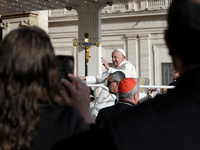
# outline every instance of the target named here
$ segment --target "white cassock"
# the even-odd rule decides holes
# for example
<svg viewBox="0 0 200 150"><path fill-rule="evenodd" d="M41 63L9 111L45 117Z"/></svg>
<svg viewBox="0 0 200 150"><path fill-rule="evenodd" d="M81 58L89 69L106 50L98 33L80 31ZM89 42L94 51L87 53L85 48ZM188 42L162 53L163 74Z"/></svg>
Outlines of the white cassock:
<svg viewBox="0 0 200 150"><path fill-rule="evenodd" d="M117 71L121 71L125 74L126 78L135 78L136 76L136 72L135 68L129 61L125 60L116 68L109 67L109 70L106 71L101 74L94 76L87 76L86 79L86 83L91 84L93 84L104 83L105 87L107 84L107 78L111 72L112 73L113 73ZM98 101L92 101L90 104L90 112L92 116L93 119L95 119L97 115L99 110L105 107L106 107L114 105L116 97L114 94L110 94L108 90L102 89L97 100Z"/></svg>

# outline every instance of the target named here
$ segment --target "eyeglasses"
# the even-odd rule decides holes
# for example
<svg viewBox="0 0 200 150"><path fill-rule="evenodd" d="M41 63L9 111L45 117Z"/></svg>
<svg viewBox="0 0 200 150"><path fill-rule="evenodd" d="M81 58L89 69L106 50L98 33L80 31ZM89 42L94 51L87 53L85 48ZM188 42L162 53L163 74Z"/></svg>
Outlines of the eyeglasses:
<svg viewBox="0 0 200 150"><path fill-rule="evenodd" d="M111 83L116 82L118 81L109 81L108 79L107 84L108 87Z"/></svg>

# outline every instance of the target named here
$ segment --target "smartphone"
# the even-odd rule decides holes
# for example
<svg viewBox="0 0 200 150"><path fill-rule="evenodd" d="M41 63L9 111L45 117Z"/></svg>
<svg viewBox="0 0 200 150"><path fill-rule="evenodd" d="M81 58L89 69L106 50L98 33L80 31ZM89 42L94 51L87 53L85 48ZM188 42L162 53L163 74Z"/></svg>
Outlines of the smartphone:
<svg viewBox="0 0 200 150"><path fill-rule="evenodd" d="M57 55L56 58L57 58L58 72L60 79L63 78L69 80L71 83L71 81L68 77L69 72L71 74L75 73L74 72L74 57L72 56L61 55ZM70 96L70 92L68 90L66 86L61 83L63 87L66 91L69 96Z"/></svg>

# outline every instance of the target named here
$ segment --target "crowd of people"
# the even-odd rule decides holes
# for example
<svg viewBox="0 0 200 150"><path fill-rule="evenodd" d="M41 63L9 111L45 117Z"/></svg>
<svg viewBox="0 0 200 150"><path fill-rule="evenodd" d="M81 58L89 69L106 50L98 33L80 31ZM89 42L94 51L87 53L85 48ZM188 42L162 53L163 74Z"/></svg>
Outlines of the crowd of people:
<svg viewBox="0 0 200 150"><path fill-rule="evenodd" d="M200 38L200 0L173 0L169 10L167 21L168 26L165 32L165 40L176 71L172 70L171 73L178 73L172 84L176 86L174 89L164 91L164 94L158 94L150 100L142 103L139 102L139 84L134 78L136 75L135 68L131 63L127 61L125 52L121 49L115 49L112 54L113 68L109 66L106 60L102 57L102 63L106 67L107 71L102 74L91 77L77 77L70 74L68 76L72 82L65 79L60 79L58 75L58 68L53 46L47 33L38 27L24 27L11 31L2 41L0 47L0 150L46 150L87 149L94 149L99 150L103 148L117 150L125 150L138 149L144 150L148 149L152 150L159 149L165 150L190 149L196 150L200 149L199 139L200 131L200 120L199 116L200 110L200 60L198 55L200 47L198 41ZM95 106L99 110L94 113L95 117L91 116L91 107L90 90L82 80L86 80L86 82L103 83L108 86L109 92L115 95L116 99L112 101L112 105L105 105L106 107ZM70 93L70 97L66 92L60 84L64 84ZM105 100L105 94L102 93L100 103Z"/></svg>

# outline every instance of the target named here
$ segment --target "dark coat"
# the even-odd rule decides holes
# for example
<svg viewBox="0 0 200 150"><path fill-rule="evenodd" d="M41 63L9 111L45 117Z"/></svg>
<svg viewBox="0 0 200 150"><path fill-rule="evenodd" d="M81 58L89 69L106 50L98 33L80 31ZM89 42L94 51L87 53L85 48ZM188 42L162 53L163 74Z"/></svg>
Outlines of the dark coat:
<svg viewBox="0 0 200 150"><path fill-rule="evenodd" d="M82 149L93 150L114 149L115 145L114 146L111 138L110 138L106 132L104 132L103 128L98 128L100 127L96 124L92 124L90 125L91 129L81 133L74 136L60 141L54 145L51 150L64 150L68 149L77 150ZM135 108L134 105L129 103L127 104L119 102L116 105L102 109L101 110L99 113L97 120L105 122L104 121L118 115L123 112L128 110L131 109Z"/></svg>
<svg viewBox="0 0 200 150"><path fill-rule="evenodd" d="M158 96L154 99L141 104L139 108L136 108L126 112L115 118L110 119L106 124L107 133L110 137L118 150L159 150L182 150L195 149L199 150L200 148L199 137L200 139L200 68L199 68L183 74L175 89L170 91L166 94Z"/></svg>
<svg viewBox="0 0 200 150"><path fill-rule="evenodd" d="M112 106L101 109L100 110L95 121L96 121L97 125L99 125L99 127L103 127L103 125L105 121L106 120L112 118L112 117L120 114L120 113L124 113L123 112L133 108L135 106L132 103L121 101L120 100L117 104Z"/></svg>
<svg viewBox="0 0 200 150"><path fill-rule="evenodd" d="M51 146L53 145L59 141L60 141L78 133L89 129L89 127L85 122L83 118L78 111L74 108L70 106L64 105L61 106L53 110L51 109L46 109L42 114L40 118L40 120L37 124L36 129L36 134L31 150L50 150Z"/></svg>

